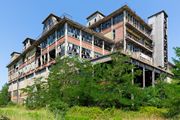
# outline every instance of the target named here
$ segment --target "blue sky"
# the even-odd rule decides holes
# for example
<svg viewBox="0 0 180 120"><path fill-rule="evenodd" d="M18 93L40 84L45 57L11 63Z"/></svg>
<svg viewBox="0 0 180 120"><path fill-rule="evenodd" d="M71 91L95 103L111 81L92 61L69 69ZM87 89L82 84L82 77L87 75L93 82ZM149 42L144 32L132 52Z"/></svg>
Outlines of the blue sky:
<svg viewBox="0 0 180 120"><path fill-rule="evenodd" d="M86 17L96 10L100 11L106 15L126 4L130 6L134 11L146 21L147 21L147 17L161 10L165 10L169 16L169 24L168 39L169 61L174 56L174 52L172 48L176 46L180 46L180 40L178 39L179 35L180 21L179 23L180 17L179 13L180 9L179 4L179 0L0 0L0 14L1 18L0 23L0 42L1 40L0 49L0 89L3 84L8 81L6 65L10 62L10 55L13 51L22 52L22 41L27 37L34 38L34 39L38 37L42 31L42 21L50 14L48 13L53 13L59 16L64 15L62 14L67 13L71 15L73 20L85 25L86 23Z"/></svg>

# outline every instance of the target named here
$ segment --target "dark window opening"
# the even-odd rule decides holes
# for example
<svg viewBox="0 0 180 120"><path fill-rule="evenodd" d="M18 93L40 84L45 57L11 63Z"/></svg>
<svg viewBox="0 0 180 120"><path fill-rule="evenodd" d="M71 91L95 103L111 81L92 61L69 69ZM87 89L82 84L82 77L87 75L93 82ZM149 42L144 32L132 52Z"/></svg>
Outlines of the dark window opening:
<svg viewBox="0 0 180 120"><path fill-rule="evenodd" d="M56 50L54 49L49 52L50 60L50 61L55 59L56 55L55 56Z"/></svg>
<svg viewBox="0 0 180 120"><path fill-rule="evenodd" d="M83 48L82 49L82 58L89 59L93 58L91 56L91 51L87 49Z"/></svg>
<svg viewBox="0 0 180 120"><path fill-rule="evenodd" d="M80 47L76 45L69 43L68 44L68 50L67 51L70 56L73 55L71 56L76 56L80 54Z"/></svg>
<svg viewBox="0 0 180 120"><path fill-rule="evenodd" d="M102 48L103 42L102 40L96 37L95 37L94 41L94 45L99 47Z"/></svg>

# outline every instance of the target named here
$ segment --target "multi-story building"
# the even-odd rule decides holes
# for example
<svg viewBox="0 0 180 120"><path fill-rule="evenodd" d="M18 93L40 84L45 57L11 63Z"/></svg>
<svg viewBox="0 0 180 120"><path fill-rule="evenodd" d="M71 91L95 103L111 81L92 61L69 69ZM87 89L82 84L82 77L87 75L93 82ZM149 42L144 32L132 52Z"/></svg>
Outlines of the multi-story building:
<svg viewBox="0 0 180 120"><path fill-rule="evenodd" d="M164 27L158 28L160 27L155 26L159 19L155 19L151 20L153 16L149 18L149 24L143 20L134 12L126 5L107 16L104 15L98 11L87 17L87 26L84 26L66 17L62 18L52 14L51 14L41 23L44 25L42 34L39 38L35 40L30 38L26 38L24 42L24 48L22 53L14 52L11 55L11 61L8 65L8 75L9 91L11 95L11 100L15 102L22 102L26 97L21 91L21 89L33 84L34 78L43 77L44 79L48 77L49 69L55 62L55 58L59 56L61 57L66 56L78 56L83 59L88 59L94 62L106 62L112 59L110 56L114 52L120 52L131 56L132 63L136 65L138 69L142 70L142 75L134 80L135 83L140 83L142 87L154 85L156 79L160 73L167 73L171 75L164 67L162 64L157 64L155 61L157 56L154 52L158 51L156 45L156 40L162 40L161 38L157 39L158 33L159 31L154 29L164 29ZM165 54L162 54L161 58L165 61ZM164 50L165 46L158 49Z"/></svg>

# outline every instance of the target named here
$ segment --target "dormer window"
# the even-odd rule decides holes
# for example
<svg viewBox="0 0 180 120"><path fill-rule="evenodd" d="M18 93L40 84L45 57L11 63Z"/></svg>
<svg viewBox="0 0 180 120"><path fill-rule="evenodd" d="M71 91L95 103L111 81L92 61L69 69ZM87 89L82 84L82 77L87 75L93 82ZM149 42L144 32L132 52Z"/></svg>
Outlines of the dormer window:
<svg viewBox="0 0 180 120"><path fill-rule="evenodd" d="M57 23L61 18L53 14L51 14L41 23L44 24L43 31L44 32L48 31L51 27Z"/></svg>

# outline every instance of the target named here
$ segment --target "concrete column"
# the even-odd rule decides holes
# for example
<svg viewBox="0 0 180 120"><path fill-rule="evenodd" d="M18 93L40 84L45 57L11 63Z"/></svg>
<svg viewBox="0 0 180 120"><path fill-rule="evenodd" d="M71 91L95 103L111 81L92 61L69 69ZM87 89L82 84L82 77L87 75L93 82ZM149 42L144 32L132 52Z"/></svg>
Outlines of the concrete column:
<svg viewBox="0 0 180 120"><path fill-rule="evenodd" d="M102 47L103 51L103 56L105 54L104 47L104 40L103 43Z"/></svg>
<svg viewBox="0 0 180 120"><path fill-rule="evenodd" d="M65 56L69 55L67 54L68 42L68 25L69 24L65 23Z"/></svg>
<svg viewBox="0 0 180 120"><path fill-rule="evenodd" d="M153 68L152 75L152 85L154 88L155 84L155 70Z"/></svg>
<svg viewBox="0 0 180 120"><path fill-rule="evenodd" d="M82 58L82 30L80 30L80 52L79 57Z"/></svg>
<svg viewBox="0 0 180 120"><path fill-rule="evenodd" d="M17 103L19 103L19 80L17 80Z"/></svg>
<svg viewBox="0 0 180 120"><path fill-rule="evenodd" d="M134 84L134 69L133 67L131 71L132 73L132 84Z"/></svg>
<svg viewBox="0 0 180 120"><path fill-rule="evenodd" d="M55 31L55 57L59 56L58 55L58 53L57 50L58 52L57 45L57 39L58 41L57 36L57 31Z"/></svg>
<svg viewBox="0 0 180 120"><path fill-rule="evenodd" d="M145 67L143 65L143 88L145 88Z"/></svg>
<svg viewBox="0 0 180 120"><path fill-rule="evenodd" d="M94 58L95 57L94 52L94 34L92 37L92 57Z"/></svg>
<svg viewBox="0 0 180 120"><path fill-rule="evenodd" d="M125 53L126 49L126 11L123 12L124 17L123 18L124 24L123 29L124 27L123 31L124 29L123 34L124 32L123 37L124 41L123 39L124 46L123 44L124 48L123 46L124 50Z"/></svg>

